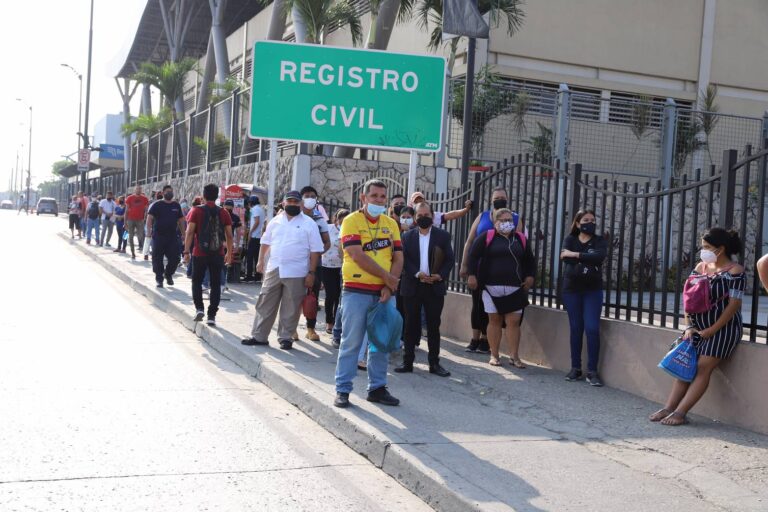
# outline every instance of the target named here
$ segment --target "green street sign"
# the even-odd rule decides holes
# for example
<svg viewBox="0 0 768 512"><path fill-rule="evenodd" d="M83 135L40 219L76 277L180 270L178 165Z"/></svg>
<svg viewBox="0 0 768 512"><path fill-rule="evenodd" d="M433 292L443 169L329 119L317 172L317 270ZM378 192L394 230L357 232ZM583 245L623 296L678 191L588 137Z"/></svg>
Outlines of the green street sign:
<svg viewBox="0 0 768 512"><path fill-rule="evenodd" d="M285 140L400 150L439 151L442 141L445 71L445 59L441 57L412 55L378 51L266 41L255 42L251 98L250 138Z"/></svg>

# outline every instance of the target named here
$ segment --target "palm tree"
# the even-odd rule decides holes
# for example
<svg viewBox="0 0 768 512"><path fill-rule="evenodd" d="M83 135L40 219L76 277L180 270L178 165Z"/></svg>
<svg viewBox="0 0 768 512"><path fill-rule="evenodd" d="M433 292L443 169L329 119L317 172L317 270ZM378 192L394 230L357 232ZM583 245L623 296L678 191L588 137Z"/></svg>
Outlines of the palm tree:
<svg viewBox="0 0 768 512"><path fill-rule="evenodd" d="M348 0L284 0L284 6L286 13L292 13L296 30L297 43L321 44L325 34L331 26L349 26L353 44L356 46L362 44L362 27L358 16L354 8ZM300 28L304 28L305 34L300 34Z"/></svg>
<svg viewBox="0 0 768 512"><path fill-rule="evenodd" d="M167 108L163 108L157 115L151 114L142 114L121 126L121 133L125 138L135 134L139 139L146 138L156 134L170 126L172 121L171 116L171 111Z"/></svg>
<svg viewBox="0 0 768 512"><path fill-rule="evenodd" d="M193 58L185 58L178 62L167 61L160 65L148 62L141 64L138 72L133 75L132 79L140 83L152 86L159 90L166 100L170 107L173 121L178 121L178 113L183 111L183 94L185 86L187 73L196 69L197 63Z"/></svg>

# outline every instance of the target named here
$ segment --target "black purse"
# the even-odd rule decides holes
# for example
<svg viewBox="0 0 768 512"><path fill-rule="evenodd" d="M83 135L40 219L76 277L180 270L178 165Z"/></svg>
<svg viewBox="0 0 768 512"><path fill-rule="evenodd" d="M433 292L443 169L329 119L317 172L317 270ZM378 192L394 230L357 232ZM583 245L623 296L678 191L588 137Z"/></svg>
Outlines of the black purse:
<svg viewBox="0 0 768 512"><path fill-rule="evenodd" d="M499 297L491 297L498 313L504 315L513 312L524 310L529 304L528 293L525 289L521 287L510 295Z"/></svg>
<svg viewBox="0 0 768 512"><path fill-rule="evenodd" d="M576 266L576 270L573 278L584 284L589 284L598 283L602 277L602 270L600 266L596 265L590 265L580 262Z"/></svg>

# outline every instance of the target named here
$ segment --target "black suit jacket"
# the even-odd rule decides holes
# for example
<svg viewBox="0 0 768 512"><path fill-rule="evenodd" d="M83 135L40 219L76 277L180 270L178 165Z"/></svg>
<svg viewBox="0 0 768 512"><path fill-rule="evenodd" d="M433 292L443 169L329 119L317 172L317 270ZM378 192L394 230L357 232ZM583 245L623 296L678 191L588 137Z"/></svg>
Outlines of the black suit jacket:
<svg viewBox="0 0 768 512"><path fill-rule="evenodd" d="M430 286L436 295L445 295L447 291L447 282L450 273L455 264L455 257L451 242L451 235L447 231L433 226L431 230L429 244L429 256L430 274L439 274L443 280ZM400 295L406 297L415 295L419 281L415 276L420 270L420 257L419 228L413 228L402 234L402 242L404 261L403 273L400 284ZM435 248L440 248L444 257L440 268L432 268L435 263Z"/></svg>

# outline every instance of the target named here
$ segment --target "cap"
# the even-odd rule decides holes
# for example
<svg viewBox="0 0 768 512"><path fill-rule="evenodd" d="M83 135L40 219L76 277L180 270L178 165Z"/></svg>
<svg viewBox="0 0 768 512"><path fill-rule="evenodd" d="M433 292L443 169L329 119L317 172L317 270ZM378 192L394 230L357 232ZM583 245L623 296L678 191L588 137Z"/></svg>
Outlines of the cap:
<svg viewBox="0 0 768 512"><path fill-rule="evenodd" d="M225 206L233 206L234 208L234 201L231 199L227 199L224 203Z"/></svg>
<svg viewBox="0 0 768 512"><path fill-rule="evenodd" d="M300 201L302 200L301 194L297 191L295 189L284 194L283 198L284 200L289 199L294 199Z"/></svg>
<svg viewBox="0 0 768 512"><path fill-rule="evenodd" d="M253 195L249 197L249 202L251 205L255 205L260 203L258 196Z"/></svg>

